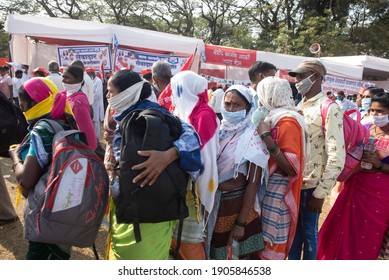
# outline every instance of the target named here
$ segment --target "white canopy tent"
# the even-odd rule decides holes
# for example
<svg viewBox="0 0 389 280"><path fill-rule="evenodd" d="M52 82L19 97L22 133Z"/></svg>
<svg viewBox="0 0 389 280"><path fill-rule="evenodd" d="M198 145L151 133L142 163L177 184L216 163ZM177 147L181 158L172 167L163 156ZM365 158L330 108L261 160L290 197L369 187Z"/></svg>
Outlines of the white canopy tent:
<svg viewBox="0 0 389 280"><path fill-rule="evenodd" d="M389 78L389 59L381 58L372 56L364 55L357 56L350 56L328 57L324 57L323 59L330 61L347 65L358 66L363 68L363 75L367 76L376 77L384 77Z"/></svg>
<svg viewBox="0 0 389 280"><path fill-rule="evenodd" d="M340 77L357 80L362 80L363 67L356 65L347 64L340 61L336 61L330 60L326 58L320 58L320 60L327 69L327 74L335 76ZM291 70L297 67L299 63L305 59L314 59L309 57L289 55L261 51L257 51L257 60L267 61L273 64L280 69Z"/></svg>
<svg viewBox="0 0 389 280"><path fill-rule="evenodd" d="M61 46L84 45L107 45L112 43L114 33L118 41L120 47L143 51L179 55L190 55L197 49L197 54L200 54L204 49L204 44L202 40L198 39L129 27L116 25L68 19L13 14L8 16L5 25L5 30L12 35L10 44L12 61L24 64L29 64L31 68L47 65L48 61L57 59L56 47ZM197 64L193 64L195 70Z"/></svg>

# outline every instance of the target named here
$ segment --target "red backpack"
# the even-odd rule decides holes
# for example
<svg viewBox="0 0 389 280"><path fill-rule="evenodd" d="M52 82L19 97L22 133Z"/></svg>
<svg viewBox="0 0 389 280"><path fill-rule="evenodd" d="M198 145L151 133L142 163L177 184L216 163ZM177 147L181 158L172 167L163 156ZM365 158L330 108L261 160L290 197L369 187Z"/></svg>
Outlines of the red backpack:
<svg viewBox="0 0 389 280"><path fill-rule="evenodd" d="M354 109L348 111L343 114L343 124L344 138L346 153L345 165L342 171L336 180L342 182L346 181L351 173L360 162L360 158L355 158L353 151L358 148L359 148L362 142L367 143L369 140L370 134L368 129L360 123L361 115L359 111ZM328 99L321 108L322 124L323 133L325 134L325 120L327 116L328 110L330 105L335 102L329 99ZM356 113L356 121L353 118L349 116L353 114Z"/></svg>

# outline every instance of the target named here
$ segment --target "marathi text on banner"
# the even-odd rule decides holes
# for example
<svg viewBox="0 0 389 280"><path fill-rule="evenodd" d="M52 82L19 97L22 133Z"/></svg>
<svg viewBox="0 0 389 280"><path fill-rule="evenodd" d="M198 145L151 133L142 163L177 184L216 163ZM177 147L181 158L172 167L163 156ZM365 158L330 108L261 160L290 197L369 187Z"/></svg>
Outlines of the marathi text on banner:
<svg viewBox="0 0 389 280"><path fill-rule="evenodd" d="M123 49L119 48L116 52L115 61L115 71L118 71L124 68L129 69L138 73L142 70L146 68L150 68L154 62L162 60L167 62L170 64L172 73L174 75L178 72L185 63L189 57L172 56L160 54L147 53L131 50Z"/></svg>
<svg viewBox="0 0 389 280"><path fill-rule="evenodd" d="M107 46L65 46L57 48L58 60L60 66L69 66L74 60L78 60L82 61L85 67L90 67L99 70L102 64L106 71L112 71L109 47Z"/></svg>
<svg viewBox="0 0 389 280"><path fill-rule="evenodd" d="M256 51L224 47L215 45L206 45L205 48L206 63L217 64L239 67L244 67L249 68L256 60Z"/></svg>
<svg viewBox="0 0 389 280"><path fill-rule="evenodd" d="M366 88L371 86L375 86L375 84L369 82L353 80L338 77L329 75L326 75L325 79L322 85L323 92L324 91L330 91L334 93L341 91L345 91L344 92L346 96L360 93L360 88Z"/></svg>

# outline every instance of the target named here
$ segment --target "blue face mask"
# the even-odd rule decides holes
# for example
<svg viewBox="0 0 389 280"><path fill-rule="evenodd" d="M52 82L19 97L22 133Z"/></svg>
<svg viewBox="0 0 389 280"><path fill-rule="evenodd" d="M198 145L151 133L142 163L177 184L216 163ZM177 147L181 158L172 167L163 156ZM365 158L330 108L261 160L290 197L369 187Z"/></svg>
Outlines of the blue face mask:
<svg viewBox="0 0 389 280"><path fill-rule="evenodd" d="M246 115L246 109L241 110L233 112L231 112L227 111L223 106L221 109L221 113L224 119L230 123L233 124L237 124L245 119Z"/></svg>
<svg viewBox="0 0 389 280"><path fill-rule="evenodd" d="M336 99L340 101L344 100L343 99L343 97L337 96Z"/></svg>

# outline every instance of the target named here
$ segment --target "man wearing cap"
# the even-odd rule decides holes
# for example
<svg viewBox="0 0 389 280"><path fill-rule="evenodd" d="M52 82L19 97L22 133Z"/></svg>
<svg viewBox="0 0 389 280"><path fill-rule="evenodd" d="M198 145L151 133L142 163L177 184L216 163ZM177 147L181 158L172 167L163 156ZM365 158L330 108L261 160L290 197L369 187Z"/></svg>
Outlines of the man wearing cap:
<svg viewBox="0 0 389 280"><path fill-rule="evenodd" d="M59 71L59 65L57 61L51 60L48 64L49 75L46 78L52 81L57 87L59 92L63 91L64 89L62 81L62 76Z"/></svg>
<svg viewBox="0 0 389 280"><path fill-rule="evenodd" d="M218 88L214 91L210 101L209 100L209 105L214 111L220 120L222 120L221 107L222 109L224 94L223 87L221 83L217 83L216 87Z"/></svg>
<svg viewBox="0 0 389 280"><path fill-rule="evenodd" d="M43 67L38 67L32 70L33 77L45 77L47 74L46 68L45 70Z"/></svg>
<svg viewBox="0 0 389 280"><path fill-rule="evenodd" d="M310 158L306 164L300 200L300 205L298 223L293 243L288 258L300 260L302 247L304 248L303 259L308 260L316 259L318 236L318 220L321 212L325 197L329 194L344 166L345 160L345 154L342 111L336 103L329 105L324 128L322 126L322 119L321 108L327 99L326 95L322 90L321 84L327 71L325 67L319 60L305 60L299 64L297 68L288 73L289 75L296 78L296 88L302 95L302 100L297 107L303 112L304 118L308 128L310 143ZM323 129L326 132L324 136Z"/></svg>
<svg viewBox="0 0 389 280"><path fill-rule="evenodd" d="M142 70L141 69L142 78L146 80L151 84L153 83L152 74L151 68L146 68Z"/></svg>

